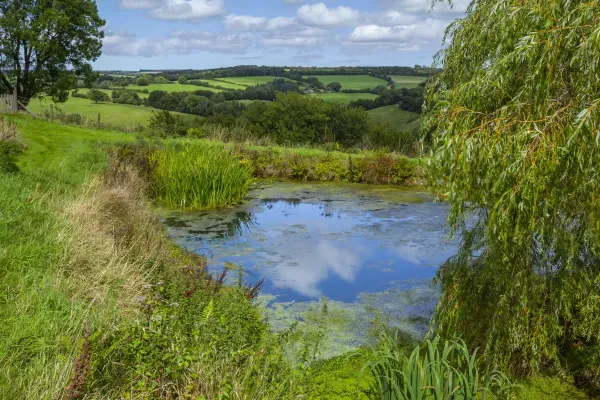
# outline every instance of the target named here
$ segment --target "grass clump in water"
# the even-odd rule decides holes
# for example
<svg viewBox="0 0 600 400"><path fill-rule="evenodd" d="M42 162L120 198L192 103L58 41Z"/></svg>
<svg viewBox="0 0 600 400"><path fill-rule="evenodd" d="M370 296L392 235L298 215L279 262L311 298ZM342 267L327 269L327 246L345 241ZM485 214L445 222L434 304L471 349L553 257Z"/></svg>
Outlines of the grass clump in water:
<svg viewBox="0 0 600 400"><path fill-rule="evenodd" d="M192 209L230 205L240 202L245 196L253 174L252 170L234 155L228 152L220 145L194 144L188 144L183 146L168 146L152 153L150 159L152 166L152 192L157 201L166 206L187 209Z"/></svg>

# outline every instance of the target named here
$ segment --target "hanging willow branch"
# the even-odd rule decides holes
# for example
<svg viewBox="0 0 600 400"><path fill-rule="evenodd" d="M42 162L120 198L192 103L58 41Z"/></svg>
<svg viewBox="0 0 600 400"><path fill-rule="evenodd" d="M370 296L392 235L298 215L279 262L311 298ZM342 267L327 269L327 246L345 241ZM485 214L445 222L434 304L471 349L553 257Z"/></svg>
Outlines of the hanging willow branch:
<svg viewBox="0 0 600 400"><path fill-rule="evenodd" d="M526 374L551 366L561 367L563 355L577 345L589 348L598 345L600 330L600 0L577 1L561 0L474 0L465 16L448 27L445 49L437 56L444 71L427 86L424 128L433 138L429 174L436 191L446 196L451 204L450 225L464 237L461 252L441 269L438 275L442 295L433 324L442 335L462 334L466 342L484 348L487 360L517 373ZM481 221L475 228L467 228L464 222L471 211L476 209Z"/></svg>

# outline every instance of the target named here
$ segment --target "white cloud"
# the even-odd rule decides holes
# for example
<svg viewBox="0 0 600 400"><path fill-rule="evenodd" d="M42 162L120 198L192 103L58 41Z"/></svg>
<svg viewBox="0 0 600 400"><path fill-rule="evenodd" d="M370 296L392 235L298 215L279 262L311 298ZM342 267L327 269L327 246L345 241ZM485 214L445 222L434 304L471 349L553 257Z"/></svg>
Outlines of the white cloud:
<svg viewBox="0 0 600 400"><path fill-rule="evenodd" d="M350 35L349 40L352 42L388 42L407 43L411 42L416 44L435 39L441 39L447 24L438 20L428 19L419 23L409 25L391 26L381 26L372 24L356 27Z"/></svg>
<svg viewBox="0 0 600 400"><path fill-rule="evenodd" d="M227 30L244 31L272 31L288 29L293 27L298 26L298 21L292 17L277 17L270 19L254 16L230 14L226 16L223 22L224 26Z"/></svg>
<svg viewBox="0 0 600 400"><path fill-rule="evenodd" d="M148 15L155 19L170 20L198 21L202 19L218 16L225 14L224 0L121 0L119 5L123 8L134 9L143 9L148 10Z"/></svg>
<svg viewBox="0 0 600 400"><path fill-rule="evenodd" d="M297 13L297 17L300 23L311 26L324 27L352 27L360 24L361 14L358 10L343 6L339 6L335 8L329 8L323 3L319 3L314 5L305 5L300 8Z"/></svg>
<svg viewBox="0 0 600 400"><path fill-rule="evenodd" d="M167 37L156 39L138 38L125 31L119 32L107 31L103 40L103 53L107 55L132 56L142 56L146 57L161 56L172 54L191 54L201 51L242 54L254 43L254 37L250 34L241 34L221 35L210 32L200 31L179 31L171 32Z"/></svg>
<svg viewBox="0 0 600 400"><path fill-rule="evenodd" d="M412 13L423 13L432 12L438 14L460 14L464 13L471 2L471 0L453 0L453 4L452 8L447 0L436 2L432 8L432 0L382 0L383 6L386 8L403 12Z"/></svg>
<svg viewBox="0 0 600 400"><path fill-rule="evenodd" d="M266 26L268 21L267 18L261 17L250 16L242 15L236 15L232 14L226 16L224 20L224 24L225 28L229 30L246 31L250 31L263 30Z"/></svg>

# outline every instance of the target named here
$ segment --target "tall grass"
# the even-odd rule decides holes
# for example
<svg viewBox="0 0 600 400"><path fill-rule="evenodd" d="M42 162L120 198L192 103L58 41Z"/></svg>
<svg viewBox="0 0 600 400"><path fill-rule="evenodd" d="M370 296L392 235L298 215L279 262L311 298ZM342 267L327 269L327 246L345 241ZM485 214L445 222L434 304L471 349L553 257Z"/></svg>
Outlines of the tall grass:
<svg viewBox="0 0 600 400"><path fill-rule="evenodd" d="M245 196L252 177L252 169L226 150L222 145L209 145L202 143L195 143L182 146L170 146L157 150L150 155L152 174L152 182L151 189L156 200L164 206L190 209L228 205L240 202Z"/></svg>
<svg viewBox="0 0 600 400"><path fill-rule="evenodd" d="M508 391L512 386L503 374L494 370L484 369L479 364L476 352L471 353L465 343L461 340L441 343L439 339L427 340L421 345L417 346L408 357L400 347L398 337L388 333L384 333L380 344L374 355L377 361L370 363L368 367L375 380L375 391L380 394L380 400L422 400L426 399L437 400L458 400L506 398Z"/></svg>

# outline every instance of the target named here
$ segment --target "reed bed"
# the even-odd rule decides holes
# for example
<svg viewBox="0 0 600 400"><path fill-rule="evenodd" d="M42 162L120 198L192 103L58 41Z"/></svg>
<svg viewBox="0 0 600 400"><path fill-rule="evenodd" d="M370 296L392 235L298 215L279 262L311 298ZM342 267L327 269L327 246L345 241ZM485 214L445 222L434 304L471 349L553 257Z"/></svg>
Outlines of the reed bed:
<svg viewBox="0 0 600 400"><path fill-rule="evenodd" d="M423 344L416 347L408 358L399 344L398 337L384 332L379 348L374 353L376 361L368 366L375 381L374 391L379 394L381 400L450 400L487 400L507 398L513 386L503 374L495 370L485 369L480 365L476 351L471 353L465 343L461 340L442 343L439 339L425 340Z"/></svg>
<svg viewBox="0 0 600 400"><path fill-rule="evenodd" d="M150 157L152 180L151 190L156 200L162 205L175 208L188 209L223 206L239 203L245 196L253 175L252 169L233 154L225 150L224 146L215 144L195 143L183 145L173 145L162 148L153 152Z"/></svg>

